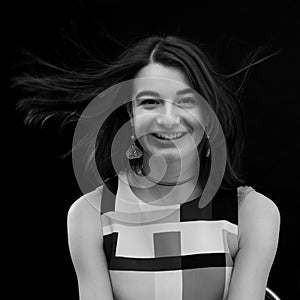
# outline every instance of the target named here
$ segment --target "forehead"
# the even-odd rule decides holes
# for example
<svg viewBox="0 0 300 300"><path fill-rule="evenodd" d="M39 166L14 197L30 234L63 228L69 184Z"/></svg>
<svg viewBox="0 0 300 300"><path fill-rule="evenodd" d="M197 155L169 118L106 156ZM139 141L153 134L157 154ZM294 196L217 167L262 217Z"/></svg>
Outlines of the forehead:
<svg viewBox="0 0 300 300"><path fill-rule="evenodd" d="M141 91L146 89L155 91L162 94L175 94L179 90L190 87L190 85L186 76L182 71L176 68L164 66L160 64L153 63L148 65L144 67L138 72L133 81L133 93L135 94Z"/></svg>

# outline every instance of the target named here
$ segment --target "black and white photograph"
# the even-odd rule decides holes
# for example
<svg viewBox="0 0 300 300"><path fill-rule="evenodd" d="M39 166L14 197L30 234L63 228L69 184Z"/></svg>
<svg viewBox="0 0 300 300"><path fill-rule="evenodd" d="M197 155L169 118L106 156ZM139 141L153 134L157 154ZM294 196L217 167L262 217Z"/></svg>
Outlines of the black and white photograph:
<svg viewBox="0 0 300 300"><path fill-rule="evenodd" d="M9 299L127 300L300 300L300 279L298 247L299 231L299 125L300 13L295 1L157 1L83 0L47 1L15 1L8 5L6 29L8 52L8 73L5 89L3 121L7 152L3 158L8 168L3 199L9 262L5 280Z"/></svg>

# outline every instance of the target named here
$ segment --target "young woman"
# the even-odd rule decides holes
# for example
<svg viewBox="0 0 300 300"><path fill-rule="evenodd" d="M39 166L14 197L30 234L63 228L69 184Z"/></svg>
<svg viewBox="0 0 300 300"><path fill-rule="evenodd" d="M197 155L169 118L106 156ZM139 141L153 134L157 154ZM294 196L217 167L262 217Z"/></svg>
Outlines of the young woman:
<svg viewBox="0 0 300 300"><path fill-rule="evenodd" d="M38 88L34 87L34 92L44 91L39 98L22 100L18 107L28 112L27 121L44 120L49 116L60 115L70 117L80 124L86 117L89 106L97 104L106 113L105 122L95 122L96 140L91 161L95 161L103 183L74 202L68 213L68 231L70 252L77 275L81 300L138 299L150 299L260 300L264 299L268 277L277 249L280 221L280 215L277 207L270 199L246 185L237 173L244 132L243 114L239 100L226 83L227 77L217 73L199 46L192 42L175 36L152 36L141 41L130 48L112 64L101 71L84 74L73 72L64 72L63 76L53 77ZM35 77L16 80L21 85L32 88ZM56 100L49 100L54 87L61 92ZM126 124L128 128L127 134L117 134ZM113 108L108 113L104 107L108 102ZM116 152L111 151L116 140L118 146ZM121 98L120 104L114 105Z"/></svg>

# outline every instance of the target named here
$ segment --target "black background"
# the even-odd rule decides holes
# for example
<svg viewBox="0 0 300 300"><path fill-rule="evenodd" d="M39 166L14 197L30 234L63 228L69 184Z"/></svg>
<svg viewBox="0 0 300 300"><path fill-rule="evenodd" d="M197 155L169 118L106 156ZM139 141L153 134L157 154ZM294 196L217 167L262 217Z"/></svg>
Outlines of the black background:
<svg viewBox="0 0 300 300"><path fill-rule="evenodd" d="M152 33L177 34L209 44L213 55L227 71L232 71L248 49L267 43L275 49L281 49L281 54L251 69L246 86L246 97L243 101L247 119L247 140L243 157L245 171L253 187L276 203L281 213L281 230L278 252L270 274L268 286L283 299L296 299L299 294L299 251L297 247L299 236L296 231L299 226L299 177L297 172L299 168L299 155L297 122L300 110L299 85L299 11L293 1L276 2L252 1L189 1L173 2L169 1L67 0L29 1L11 1L8 12L8 17L4 28L8 35L8 59L4 63L9 62L9 78L13 75L20 60L19 49L24 48L53 63L65 62L75 66L82 63L82 55L68 40L72 39L87 47L97 58L114 59L133 41ZM77 299L77 281L68 251L66 219L69 206L81 195L73 174L71 157L62 160L57 158L71 147L72 139L72 129L68 129L59 135L51 123L42 129L23 126L21 117L13 112L18 95L16 91L8 90L8 97L2 98L7 109L1 112L5 121L3 133L9 134L4 145L9 151L4 162L9 163L8 180L4 187L7 208L4 212L9 249L14 258L10 259L8 278L14 287L10 292L12 299L26 298L37 299Z"/></svg>

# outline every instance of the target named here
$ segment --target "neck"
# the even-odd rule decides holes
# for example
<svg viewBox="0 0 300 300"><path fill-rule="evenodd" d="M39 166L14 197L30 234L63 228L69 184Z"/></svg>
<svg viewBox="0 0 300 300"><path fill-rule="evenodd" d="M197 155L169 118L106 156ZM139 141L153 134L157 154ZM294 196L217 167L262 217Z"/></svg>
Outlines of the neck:
<svg viewBox="0 0 300 300"><path fill-rule="evenodd" d="M183 158L179 160L165 161L161 156L155 155L150 158L144 155L143 164L143 170L142 168L143 175L147 177L151 181L160 185L164 185L168 186L177 185L183 184L192 180L198 177L199 171L199 162L198 151L196 155L190 155L189 157Z"/></svg>
<svg viewBox="0 0 300 300"><path fill-rule="evenodd" d="M141 171L143 175L144 176L153 183L154 183L161 186L175 186L184 184L193 180L194 178L194 176L191 177L179 182L180 181L172 182L164 182L162 181L163 180L157 181L149 176L149 175L147 176L144 172L143 170Z"/></svg>

